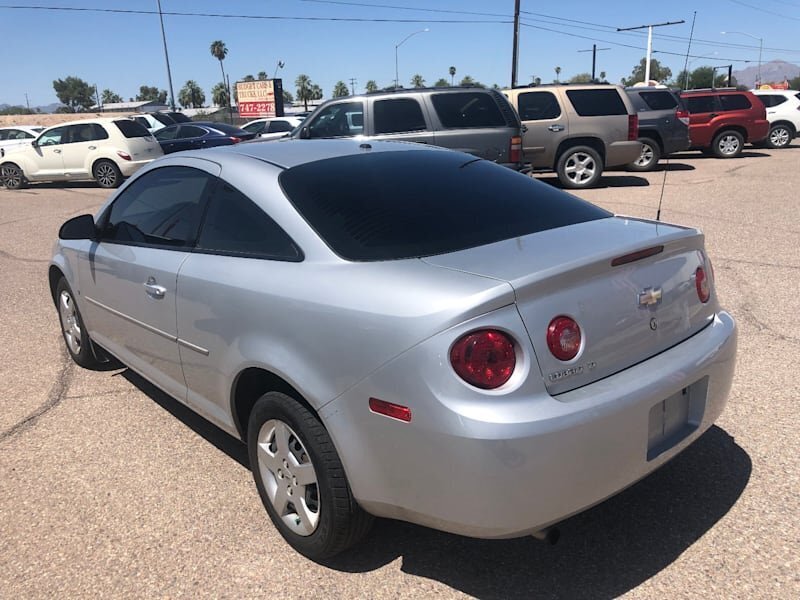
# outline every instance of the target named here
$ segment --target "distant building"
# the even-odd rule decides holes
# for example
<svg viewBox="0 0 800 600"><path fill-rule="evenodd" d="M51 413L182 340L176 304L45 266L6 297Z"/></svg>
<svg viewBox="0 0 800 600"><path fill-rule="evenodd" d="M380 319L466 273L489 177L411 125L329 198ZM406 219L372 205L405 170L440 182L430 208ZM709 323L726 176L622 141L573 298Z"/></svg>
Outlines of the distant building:
<svg viewBox="0 0 800 600"><path fill-rule="evenodd" d="M108 103L101 105L95 105L91 107L90 111L105 112L129 113L136 112L142 113L169 110L168 106L157 101L133 101L129 102Z"/></svg>

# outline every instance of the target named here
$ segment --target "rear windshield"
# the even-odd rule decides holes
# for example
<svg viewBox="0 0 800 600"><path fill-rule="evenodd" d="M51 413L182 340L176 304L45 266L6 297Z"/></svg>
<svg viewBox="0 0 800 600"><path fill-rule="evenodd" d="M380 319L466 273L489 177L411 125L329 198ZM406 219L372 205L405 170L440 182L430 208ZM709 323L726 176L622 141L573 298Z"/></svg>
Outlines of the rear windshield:
<svg viewBox="0 0 800 600"><path fill-rule="evenodd" d="M409 150L390 152L376 152L332 158L291 168L281 173L280 182L288 198L316 232L340 256L351 261L376 261L431 256L483 245L577 223L610 217L611 213L538 181L491 162L458 153Z"/></svg>
<svg viewBox="0 0 800 600"><path fill-rule="evenodd" d="M599 116L622 115L628 114L626 106L616 88L608 89L584 89L568 90L566 93L576 112L579 116Z"/></svg>
<svg viewBox="0 0 800 600"><path fill-rule="evenodd" d="M506 121L497 104L489 93L483 92L460 92L458 93L432 94L432 102L436 112L443 126L447 128L506 127Z"/></svg>
<svg viewBox="0 0 800 600"><path fill-rule="evenodd" d="M651 110L668 110L674 108L678 105L677 101L673 94L667 91L647 91L638 93L642 99Z"/></svg>
<svg viewBox="0 0 800 600"><path fill-rule="evenodd" d="M191 122L191 119L187 116L181 113L175 112L166 113L169 117L173 119L175 123Z"/></svg>
<svg viewBox="0 0 800 600"><path fill-rule="evenodd" d="M147 137L152 134L144 127L135 121L128 119L120 119L113 122L126 138Z"/></svg>
<svg viewBox="0 0 800 600"><path fill-rule="evenodd" d="M153 118L158 121L164 125L171 125L177 122L169 116L163 113L149 113Z"/></svg>
<svg viewBox="0 0 800 600"><path fill-rule="evenodd" d="M222 132L226 135L232 135L234 136L249 133L238 127L223 123L214 122L212 123L207 123L207 126Z"/></svg>

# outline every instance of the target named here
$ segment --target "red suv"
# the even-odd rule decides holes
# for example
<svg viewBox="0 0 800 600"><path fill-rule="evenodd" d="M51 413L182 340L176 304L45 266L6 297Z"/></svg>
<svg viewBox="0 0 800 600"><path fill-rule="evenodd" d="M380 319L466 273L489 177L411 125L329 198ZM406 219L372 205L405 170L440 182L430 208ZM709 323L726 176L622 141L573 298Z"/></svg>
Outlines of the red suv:
<svg viewBox="0 0 800 600"><path fill-rule="evenodd" d="M751 92L732 89L687 90L681 94L690 114L690 123L689 130L692 148L723 158L737 157L741 153L745 143L757 143L765 139L769 131L769 123L766 118L766 111L763 103Z"/></svg>

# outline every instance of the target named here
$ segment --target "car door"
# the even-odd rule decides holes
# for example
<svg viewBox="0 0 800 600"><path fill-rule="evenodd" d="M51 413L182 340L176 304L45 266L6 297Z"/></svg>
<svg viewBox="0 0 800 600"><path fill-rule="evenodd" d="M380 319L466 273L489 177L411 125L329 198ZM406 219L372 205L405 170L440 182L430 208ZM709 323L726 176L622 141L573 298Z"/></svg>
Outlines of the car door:
<svg viewBox="0 0 800 600"><path fill-rule="evenodd" d="M369 128L370 135L373 139L415 142L425 144L431 144L435 141L427 109L421 102L423 95L417 94L409 97L395 96L389 98L372 100L370 108L371 124Z"/></svg>
<svg viewBox="0 0 800 600"><path fill-rule="evenodd" d="M62 179L64 170L63 151L68 132L68 125L49 129L43 132L35 141L32 152L25 157L30 158L30 170L26 165L25 175L28 179L35 180Z"/></svg>
<svg viewBox="0 0 800 600"><path fill-rule="evenodd" d="M711 143L715 127L715 120L719 114L719 108L714 95L690 95L684 97L690 116L690 134L691 142L693 147L708 147Z"/></svg>
<svg viewBox="0 0 800 600"><path fill-rule="evenodd" d="M127 365L176 398L185 401L186 391L178 347L176 315L177 275L181 265L190 254L210 187L219 168L215 163L194 159L183 159L180 165L170 164L148 171L125 187L97 220L98 239L78 261L80 292L85 301L85 322L92 338Z"/></svg>
<svg viewBox="0 0 800 600"><path fill-rule="evenodd" d="M524 160L531 163L534 168L552 168L556 150L563 139L567 137L569 130L569 124L567 112L562 110L556 96L552 91L543 90L541 91L520 92L517 97L517 108L521 121L527 130L523 134L523 148Z"/></svg>
<svg viewBox="0 0 800 600"><path fill-rule="evenodd" d="M177 137L177 149L182 150L199 149L204 147L210 132L206 129L195 125L187 124L180 124Z"/></svg>
<svg viewBox="0 0 800 600"><path fill-rule="evenodd" d="M87 160L97 149L102 140L108 139L108 134L102 126L96 123L83 123L68 126L67 139L68 143L64 145L62 155L64 163L65 176L69 178L84 178L88 176L91 168L91 161Z"/></svg>

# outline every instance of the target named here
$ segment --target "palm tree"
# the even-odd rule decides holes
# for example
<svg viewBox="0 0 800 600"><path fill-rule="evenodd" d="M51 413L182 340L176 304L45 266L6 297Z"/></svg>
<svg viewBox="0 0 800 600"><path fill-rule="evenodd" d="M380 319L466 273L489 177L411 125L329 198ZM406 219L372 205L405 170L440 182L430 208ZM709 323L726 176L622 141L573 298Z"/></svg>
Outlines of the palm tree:
<svg viewBox="0 0 800 600"><path fill-rule="evenodd" d="M109 89L104 89L102 93L102 104L118 103L123 101L122 97L118 94L114 92Z"/></svg>
<svg viewBox="0 0 800 600"><path fill-rule="evenodd" d="M425 81L422 75L418 74L415 74L411 79L411 85L415 88L423 88L425 85Z"/></svg>
<svg viewBox="0 0 800 600"><path fill-rule="evenodd" d="M555 70L556 76L556 83L559 83L559 76L561 71L561 67L560 66L556 66L554 70Z"/></svg>
<svg viewBox="0 0 800 600"><path fill-rule="evenodd" d="M434 83L434 87L449 87L452 85L444 78L440 78Z"/></svg>
<svg viewBox="0 0 800 600"><path fill-rule="evenodd" d="M230 94L225 84L226 80L224 69L223 62L227 55L228 50L223 41L217 40L210 45L210 54L219 61L222 74L222 83L226 90L225 97L230 114L231 122L233 117L230 105ZM213 96L213 89L212 94Z"/></svg>
<svg viewBox="0 0 800 600"><path fill-rule="evenodd" d="M456 67L454 66L450 66L449 69L449 73L451 77L451 86L453 85L454 77L456 73Z"/></svg>
<svg viewBox="0 0 800 600"><path fill-rule="evenodd" d="M302 101L304 104L304 110L308 112L308 101L312 99L312 84L310 79L306 74L301 74L297 76L295 83L297 90L296 96L298 101Z"/></svg>
<svg viewBox="0 0 800 600"><path fill-rule="evenodd" d="M365 87L367 93L375 92L379 89L377 84L375 80L368 80Z"/></svg>
<svg viewBox="0 0 800 600"><path fill-rule="evenodd" d="M260 71L257 76L258 80L262 81L268 79L268 76L266 72L264 71Z"/></svg>
<svg viewBox="0 0 800 600"><path fill-rule="evenodd" d="M601 71L599 74L600 81L603 82L606 80L606 73L605 71Z"/></svg>
<svg viewBox="0 0 800 600"><path fill-rule="evenodd" d="M476 85L476 83L474 79L469 75L465 75L460 82L460 86L467 87L471 87Z"/></svg>
<svg viewBox="0 0 800 600"><path fill-rule="evenodd" d="M222 107L228 106L229 99L227 87L224 82L219 82L211 89L212 100L215 105Z"/></svg>
<svg viewBox="0 0 800 600"><path fill-rule="evenodd" d="M341 97L345 97L350 95L347 86L344 82L340 80L335 84L333 92L333 98Z"/></svg>
<svg viewBox="0 0 800 600"><path fill-rule="evenodd" d="M205 94L199 86L194 80L188 80L180 91L179 94L179 103L184 108L199 108L203 106L205 102Z"/></svg>

